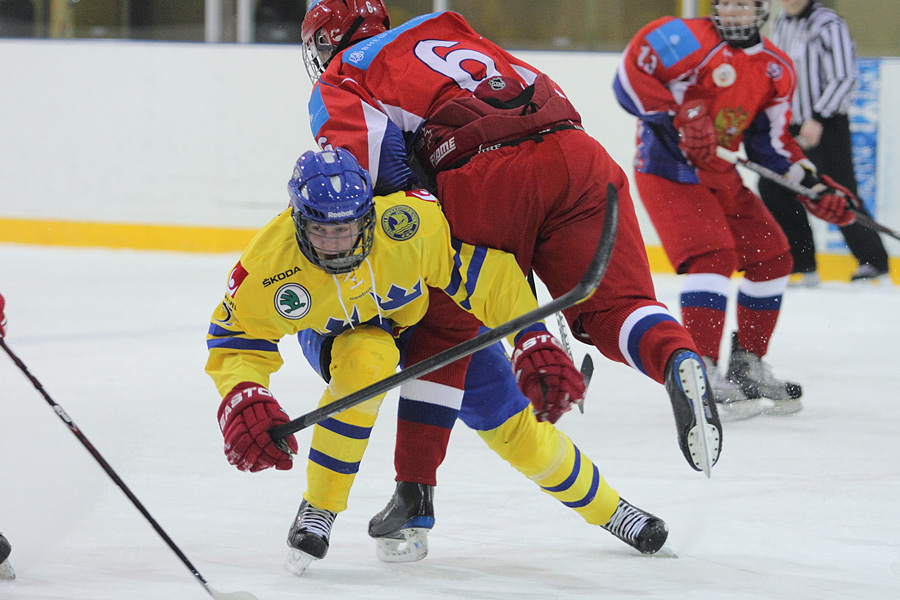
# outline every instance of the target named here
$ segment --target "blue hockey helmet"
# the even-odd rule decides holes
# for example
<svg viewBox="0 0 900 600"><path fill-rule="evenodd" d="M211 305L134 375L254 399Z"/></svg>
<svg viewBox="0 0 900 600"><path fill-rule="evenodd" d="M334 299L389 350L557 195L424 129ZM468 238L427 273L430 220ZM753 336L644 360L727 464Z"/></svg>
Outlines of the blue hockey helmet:
<svg viewBox="0 0 900 600"><path fill-rule="evenodd" d="M372 185L368 172L362 168L350 152L338 147L335 151L307 152L298 159L288 186L293 219L300 249L310 262L330 274L348 273L358 268L371 251L375 233L375 210Z"/></svg>

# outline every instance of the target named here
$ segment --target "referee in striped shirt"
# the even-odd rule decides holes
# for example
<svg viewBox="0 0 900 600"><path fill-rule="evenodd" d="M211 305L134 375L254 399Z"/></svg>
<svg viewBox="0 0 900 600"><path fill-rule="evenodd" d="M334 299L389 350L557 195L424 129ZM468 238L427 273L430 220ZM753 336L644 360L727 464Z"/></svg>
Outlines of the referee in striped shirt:
<svg viewBox="0 0 900 600"><path fill-rule="evenodd" d="M792 103L793 116L790 130L807 156L821 172L827 173L857 195L857 183L853 169L851 136L847 112L851 104L857 76L853 44L846 22L835 12L812 0L782 0L783 9L772 25L770 39L792 58L796 72L797 84ZM805 211L793 193L767 180L759 180L759 190L761 197L788 237L794 261L794 272L803 274L802 284L817 285L818 277L813 234ZM855 223L840 229L859 266L850 281L870 280L888 273L888 257L878 233Z"/></svg>

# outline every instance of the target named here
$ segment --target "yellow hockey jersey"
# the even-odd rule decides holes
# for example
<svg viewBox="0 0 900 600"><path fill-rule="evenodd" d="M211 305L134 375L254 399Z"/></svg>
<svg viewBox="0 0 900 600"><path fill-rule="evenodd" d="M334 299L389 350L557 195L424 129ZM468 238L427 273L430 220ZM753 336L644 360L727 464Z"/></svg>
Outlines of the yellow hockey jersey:
<svg viewBox="0 0 900 600"><path fill-rule="evenodd" d="M387 319L392 327L408 327L420 321L428 307L428 286L443 289L456 303L492 328L537 307L536 300L513 255L498 250L471 246L451 238L448 224L436 199L426 191L419 190L375 197L376 229L372 250L361 266L350 274L330 275L309 262L300 250L290 209L285 210L256 234L229 275L225 298L214 312L207 337L209 356L206 369L223 397L239 382L249 381L268 387L270 375L283 365L277 344L281 338L309 328L326 335L336 335L349 328L372 320Z"/></svg>

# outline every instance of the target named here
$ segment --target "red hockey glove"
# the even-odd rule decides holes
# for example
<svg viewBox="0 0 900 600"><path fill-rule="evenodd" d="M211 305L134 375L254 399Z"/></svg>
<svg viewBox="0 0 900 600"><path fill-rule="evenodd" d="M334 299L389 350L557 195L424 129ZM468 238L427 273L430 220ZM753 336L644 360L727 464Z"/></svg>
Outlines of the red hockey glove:
<svg viewBox="0 0 900 600"><path fill-rule="evenodd" d="M707 107L701 101L693 101L684 103L672 122L681 139L679 146L691 163L696 166L705 163L716 154L717 139L718 139L713 120L709 115Z"/></svg>
<svg viewBox="0 0 900 600"><path fill-rule="evenodd" d="M4 313L5 301L1 293L0 295L0 338L4 337L5 333L6 319Z"/></svg>
<svg viewBox="0 0 900 600"><path fill-rule="evenodd" d="M269 391L264 387L254 383L245 382L235 386L222 402L218 411L219 424L225 440L224 451L229 463L236 466L239 470L255 472L274 466L277 470L289 470L292 466L292 457L278 448L267 431L272 427L288 422L289 418ZM284 440L295 454L298 450L297 440L291 435Z"/></svg>
<svg viewBox="0 0 900 600"><path fill-rule="evenodd" d="M566 412L570 410L572 404L580 401L585 393L584 379L556 338L546 331L530 331L522 335L517 341L512 357L512 366L519 386L523 394L530 399L538 421L548 421L553 424Z"/></svg>
<svg viewBox="0 0 900 600"><path fill-rule="evenodd" d="M820 182L812 187L811 190L818 193L818 199L814 200L802 195L798 195L798 199L812 215L835 225L842 227L852 224L856 219L855 215L849 208L859 209L860 205L858 199L845 187L837 183L827 175L820 175Z"/></svg>

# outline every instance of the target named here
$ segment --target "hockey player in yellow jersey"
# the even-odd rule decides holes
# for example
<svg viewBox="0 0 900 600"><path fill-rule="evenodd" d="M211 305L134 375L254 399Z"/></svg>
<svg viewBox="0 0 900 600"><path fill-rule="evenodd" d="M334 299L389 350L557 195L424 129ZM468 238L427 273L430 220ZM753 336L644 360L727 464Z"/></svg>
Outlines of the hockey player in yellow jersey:
<svg viewBox="0 0 900 600"><path fill-rule="evenodd" d="M292 452L287 453L269 437L269 429L290 420L268 389L270 375L283 365L277 344L283 336L297 334L307 359L327 383L319 405L330 403L394 373L404 362L405 351L434 294L446 294L489 327L500 325L537 307L532 290L513 256L497 250L466 245L454 240L436 199L423 189L374 197L369 177L349 152L339 149L301 155L288 186L292 204L254 237L229 275L226 295L214 313L207 338L209 353L206 369L223 398L218 413L228 461L241 470L290 469L298 446L293 434L284 440ZM461 420L478 431L489 447L548 493L645 554L658 551L668 533L662 520L626 502L604 481L597 468L552 422L535 416L563 412L585 395L584 381L566 353L541 323L510 336L515 349L511 365L499 343L474 355L468 377L438 387L462 396ZM314 559L325 558L335 515L346 509L349 493L384 395L378 396L315 425L307 463L307 489L288 535L289 556L286 566L299 576ZM390 505L369 524L381 560L401 562L425 558L428 532L433 525L433 486L401 482ZM441 393L423 395L422 401L442 402ZM411 388L428 389L429 382L412 381Z"/></svg>

